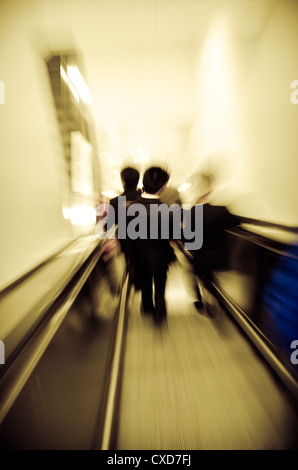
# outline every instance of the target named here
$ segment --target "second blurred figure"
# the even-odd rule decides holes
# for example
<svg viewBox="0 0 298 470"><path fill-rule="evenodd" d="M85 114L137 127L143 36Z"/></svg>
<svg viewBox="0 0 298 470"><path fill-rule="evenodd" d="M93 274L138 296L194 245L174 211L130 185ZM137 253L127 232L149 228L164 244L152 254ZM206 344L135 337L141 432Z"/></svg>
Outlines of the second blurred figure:
<svg viewBox="0 0 298 470"><path fill-rule="evenodd" d="M151 167L144 173L143 182L143 193L135 202L137 211L137 206L146 209L140 212L139 224L146 228L148 236L134 239L128 239L129 247L129 256L132 269L133 281L137 290L141 290L142 298L142 309L143 313L152 315L156 324L160 324L166 320L167 315L165 299L165 293L167 274L169 265L175 258L174 252L170 244L171 234L168 238L161 237L161 222L159 218L157 237L153 239L150 235L155 228L151 225L155 223L150 215L155 208L158 214L158 208L162 203L160 200L160 196L167 184L169 179L169 174L164 169L157 167ZM134 204L132 204L130 214L134 211ZM128 222L133 219L128 218Z"/></svg>

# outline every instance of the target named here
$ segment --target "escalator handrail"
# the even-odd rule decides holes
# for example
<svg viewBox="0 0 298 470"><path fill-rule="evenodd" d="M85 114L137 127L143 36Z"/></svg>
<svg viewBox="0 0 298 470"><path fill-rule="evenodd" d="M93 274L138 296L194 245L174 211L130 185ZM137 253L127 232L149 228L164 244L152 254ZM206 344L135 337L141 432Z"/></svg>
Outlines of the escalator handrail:
<svg viewBox="0 0 298 470"><path fill-rule="evenodd" d="M66 250L72 245L76 243L82 236L81 235L76 238L72 240L65 245L56 252L45 259L29 270L7 286L0 290L0 300L7 294L29 278L31 276L46 265L50 263L62 253ZM245 224L257 226L265 228L270 228L280 230L284 232L290 233L294 233L298 234L298 227L292 226L288 226L281 224L274 223L252 218L237 216L241 223L241 224ZM241 235L256 243L261 240L268 242L273 241L263 235L256 234L246 229L242 229ZM234 229L229 229L229 231L238 235L240 234ZM276 241L275 244L279 244Z"/></svg>
<svg viewBox="0 0 298 470"><path fill-rule="evenodd" d="M72 305L95 266L101 255L101 251L97 246L71 282L55 302L42 317L41 321L14 358L10 363L4 365L5 369L0 379L0 426L39 361L65 318Z"/></svg>
<svg viewBox="0 0 298 470"><path fill-rule="evenodd" d="M73 245L80 239L82 238L82 234L74 239L68 242L61 248L51 255L45 258L45 259L38 263L16 279L0 290L0 300L12 291L21 285L33 275L44 267L52 262L60 255L68 249Z"/></svg>
<svg viewBox="0 0 298 470"><path fill-rule="evenodd" d="M297 243L297 240L292 242L279 241L266 236L266 235L253 232L248 229L241 226L236 226L225 230L226 232L243 239L249 242L262 247L269 251L273 252L279 255L292 257L298 259L295 255L291 253L291 254L287 252L286 248L293 243Z"/></svg>
<svg viewBox="0 0 298 470"><path fill-rule="evenodd" d="M237 216L240 221L242 224L246 224L253 225L266 228L270 228L278 230L285 232L294 233L298 234L298 227L296 226L290 226L273 222L265 221L263 220L246 217L241 216Z"/></svg>
<svg viewBox="0 0 298 470"><path fill-rule="evenodd" d="M110 374L107 397L105 407L105 415L103 421L101 439L99 445L95 445L95 449L106 450L111 450L112 439L115 432L114 428L114 424L117 417L117 401L121 392L121 368L124 352L124 344L126 332L127 320L127 304L130 288L130 281L128 272L125 272L122 284L119 306L118 316L116 329L115 342L110 368Z"/></svg>

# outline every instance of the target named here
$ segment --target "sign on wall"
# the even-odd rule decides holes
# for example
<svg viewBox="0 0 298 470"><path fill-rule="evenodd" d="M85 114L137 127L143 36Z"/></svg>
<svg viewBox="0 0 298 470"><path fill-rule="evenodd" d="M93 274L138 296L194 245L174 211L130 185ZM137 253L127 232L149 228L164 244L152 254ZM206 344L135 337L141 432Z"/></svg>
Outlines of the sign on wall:
<svg viewBox="0 0 298 470"><path fill-rule="evenodd" d="M92 146L79 131L71 132L71 185L72 191L82 194L87 195L93 195L93 173L92 150Z"/></svg>

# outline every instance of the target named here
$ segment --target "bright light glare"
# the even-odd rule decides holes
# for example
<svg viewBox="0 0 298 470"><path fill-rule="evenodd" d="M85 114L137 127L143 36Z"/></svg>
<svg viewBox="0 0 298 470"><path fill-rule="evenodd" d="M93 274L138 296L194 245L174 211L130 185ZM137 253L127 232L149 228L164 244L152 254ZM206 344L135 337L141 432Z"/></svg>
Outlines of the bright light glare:
<svg viewBox="0 0 298 470"><path fill-rule="evenodd" d="M84 206L75 206L77 207L70 208L67 212L72 224L75 225L92 225L96 223L96 208L92 207Z"/></svg>
<svg viewBox="0 0 298 470"><path fill-rule="evenodd" d="M67 73L71 81L75 87L84 103L88 104L92 102L92 100L90 92L83 78L80 73L78 67L74 66L67 66Z"/></svg>
<svg viewBox="0 0 298 470"><path fill-rule="evenodd" d="M111 190L112 191L106 191L102 192L102 195L108 197L106 198L111 199L119 195L119 193Z"/></svg>
<svg viewBox="0 0 298 470"><path fill-rule="evenodd" d="M63 217L65 220L69 220L70 218L70 209L65 207L62 208Z"/></svg>
<svg viewBox="0 0 298 470"><path fill-rule="evenodd" d="M77 91L67 74L63 67L61 65L60 70L61 76L66 83L73 94L76 100L79 101L79 95Z"/></svg>
<svg viewBox="0 0 298 470"><path fill-rule="evenodd" d="M137 148L132 148L130 152L135 163L145 163L149 162L150 158L150 149L146 147L139 147Z"/></svg>
<svg viewBox="0 0 298 470"><path fill-rule="evenodd" d="M199 138L200 153L204 157L218 148L235 149L238 130L236 125L237 119L237 112L235 78L235 74L231 44L229 40L229 23L225 17L217 19L207 39L203 52L199 75L198 100L199 118L198 127L200 135Z"/></svg>
<svg viewBox="0 0 298 470"><path fill-rule="evenodd" d="M180 192L184 192L192 185L189 183L183 183L179 186L178 191Z"/></svg>

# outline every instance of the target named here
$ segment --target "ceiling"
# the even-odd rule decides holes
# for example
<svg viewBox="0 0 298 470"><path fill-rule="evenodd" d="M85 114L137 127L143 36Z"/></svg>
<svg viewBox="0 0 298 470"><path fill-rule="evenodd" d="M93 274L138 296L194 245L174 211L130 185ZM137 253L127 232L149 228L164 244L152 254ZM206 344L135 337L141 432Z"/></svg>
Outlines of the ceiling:
<svg viewBox="0 0 298 470"><path fill-rule="evenodd" d="M197 93L200 57L205 43L215 21L223 17L227 21L229 36L238 49L238 65L239 73L245 74L255 46L278 0L87 0L83 1L69 0L56 0L46 1L29 0L12 2L9 7L21 17L26 12L39 43L41 39L49 50L77 49L81 54L82 70L92 95L91 113L95 124L98 149L107 173L108 184L116 186L120 183L115 175L126 161L132 160L142 168L152 162L160 162L169 166L175 184L180 184L192 172L194 161L190 154L190 138L198 107Z"/></svg>

